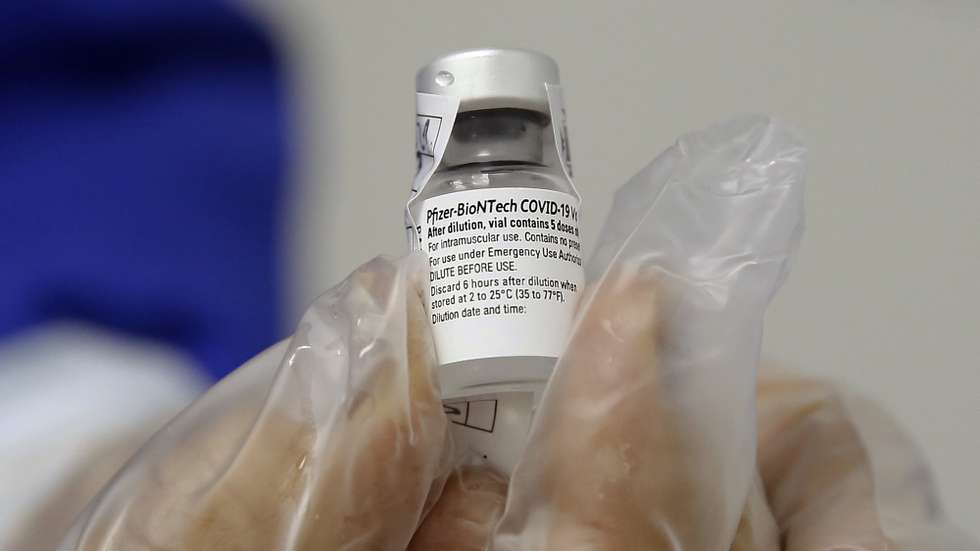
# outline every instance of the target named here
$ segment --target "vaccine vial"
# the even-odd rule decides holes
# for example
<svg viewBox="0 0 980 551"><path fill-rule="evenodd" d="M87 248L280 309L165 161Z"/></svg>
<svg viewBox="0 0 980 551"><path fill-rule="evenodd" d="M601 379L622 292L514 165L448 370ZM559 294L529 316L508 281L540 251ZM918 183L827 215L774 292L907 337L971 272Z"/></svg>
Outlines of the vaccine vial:
<svg viewBox="0 0 980 551"><path fill-rule="evenodd" d="M537 392L544 386L566 342L584 278L578 225L580 200L571 178L571 167L557 65L549 56L524 50L484 49L450 53L424 66L417 74L418 109L417 126L419 169L406 215L411 245L423 251L428 259L425 298L440 367L440 382L445 399L519 391Z"/></svg>

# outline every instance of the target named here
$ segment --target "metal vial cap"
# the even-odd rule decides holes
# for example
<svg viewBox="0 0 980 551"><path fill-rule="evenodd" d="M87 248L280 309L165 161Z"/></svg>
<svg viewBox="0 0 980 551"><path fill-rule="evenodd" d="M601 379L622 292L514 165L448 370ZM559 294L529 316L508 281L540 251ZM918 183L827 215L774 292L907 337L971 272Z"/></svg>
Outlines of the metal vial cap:
<svg viewBox="0 0 980 551"><path fill-rule="evenodd" d="M545 83L560 84L558 64L549 56L529 50L490 48L452 52L434 60L420 69L416 77L416 86L418 92L458 97L460 101L460 112L488 109L505 108L527 109L549 115L549 109Z"/></svg>

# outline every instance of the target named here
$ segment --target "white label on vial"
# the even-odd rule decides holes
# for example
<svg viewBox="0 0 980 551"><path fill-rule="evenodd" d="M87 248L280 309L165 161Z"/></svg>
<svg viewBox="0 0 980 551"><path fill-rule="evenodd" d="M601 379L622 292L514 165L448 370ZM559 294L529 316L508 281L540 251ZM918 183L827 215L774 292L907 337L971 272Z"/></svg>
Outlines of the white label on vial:
<svg viewBox="0 0 980 551"><path fill-rule="evenodd" d="M520 356L558 357L564 348L573 318L575 305L584 280L578 224L578 200L571 195L555 191L525 188L498 188L455 192L428 199L422 205L418 222L422 248L429 258L429 275L426 295L436 348L441 364L484 358Z"/></svg>
<svg viewBox="0 0 980 551"><path fill-rule="evenodd" d="M416 93L417 110L416 117L416 147L417 169L410 193L409 204L425 185L440 162L449 140L459 105L458 98L433 94ZM418 250L419 242L416 233L418 228L412 218L410 209L406 208L405 220L410 250Z"/></svg>
<svg viewBox="0 0 980 551"><path fill-rule="evenodd" d="M564 103L562 88L558 85L546 83L546 91L549 101L549 109L551 116L553 132L559 160L568 180L571 181L573 177L572 161L568 135L567 115Z"/></svg>
<svg viewBox="0 0 980 551"><path fill-rule="evenodd" d="M534 411L534 394L530 392L507 392L445 401L442 406L450 422L454 443L466 461L486 465L502 473L511 473L523 454Z"/></svg>
<svg viewBox="0 0 980 551"><path fill-rule="evenodd" d="M442 404L448 420L454 424L490 433L494 432L496 420L498 401L494 397L481 399L448 401Z"/></svg>

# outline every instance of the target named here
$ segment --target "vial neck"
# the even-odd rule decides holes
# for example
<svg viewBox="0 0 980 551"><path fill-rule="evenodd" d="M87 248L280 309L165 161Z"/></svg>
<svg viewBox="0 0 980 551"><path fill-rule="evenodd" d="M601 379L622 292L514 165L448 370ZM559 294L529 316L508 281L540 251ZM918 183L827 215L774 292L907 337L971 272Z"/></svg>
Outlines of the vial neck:
<svg viewBox="0 0 980 551"><path fill-rule="evenodd" d="M443 167L448 168L457 168L468 165L525 164L539 166L543 165L543 132L548 120L542 115L532 111L516 109L492 109L487 110L464 112L457 116L449 142L443 156Z"/></svg>

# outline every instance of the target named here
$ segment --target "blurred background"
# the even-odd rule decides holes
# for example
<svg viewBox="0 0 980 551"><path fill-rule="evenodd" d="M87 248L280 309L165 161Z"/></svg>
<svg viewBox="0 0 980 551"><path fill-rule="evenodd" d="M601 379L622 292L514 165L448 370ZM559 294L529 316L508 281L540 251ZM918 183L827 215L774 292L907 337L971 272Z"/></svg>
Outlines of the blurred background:
<svg viewBox="0 0 980 551"><path fill-rule="evenodd" d="M149 434L220 377L289 333L308 302L376 254L404 252L402 213L414 167L414 71L444 51L489 45L538 49L555 57L561 65L578 186L584 197L586 247L593 242L616 189L681 134L740 113L769 112L796 128L810 149L808 232L794 273L769 312L765 345L766 361L843 381L887 406L924 448L953 521L980 537L980 437L980 371L975 347L980 334L980 130L980 4L972 0L832 0L804 3L769 1L714 3L624 1L611 4L502 0L494 2L314 2L306 0L190 1L61 0L42 4L12 0L0 7L0 186L0 404L0 548L15 548L22 526L44 526L54 534ZM41 506L59 493L66 513L53 517ZM78 470L97 456L100 469Z"/></svg>

